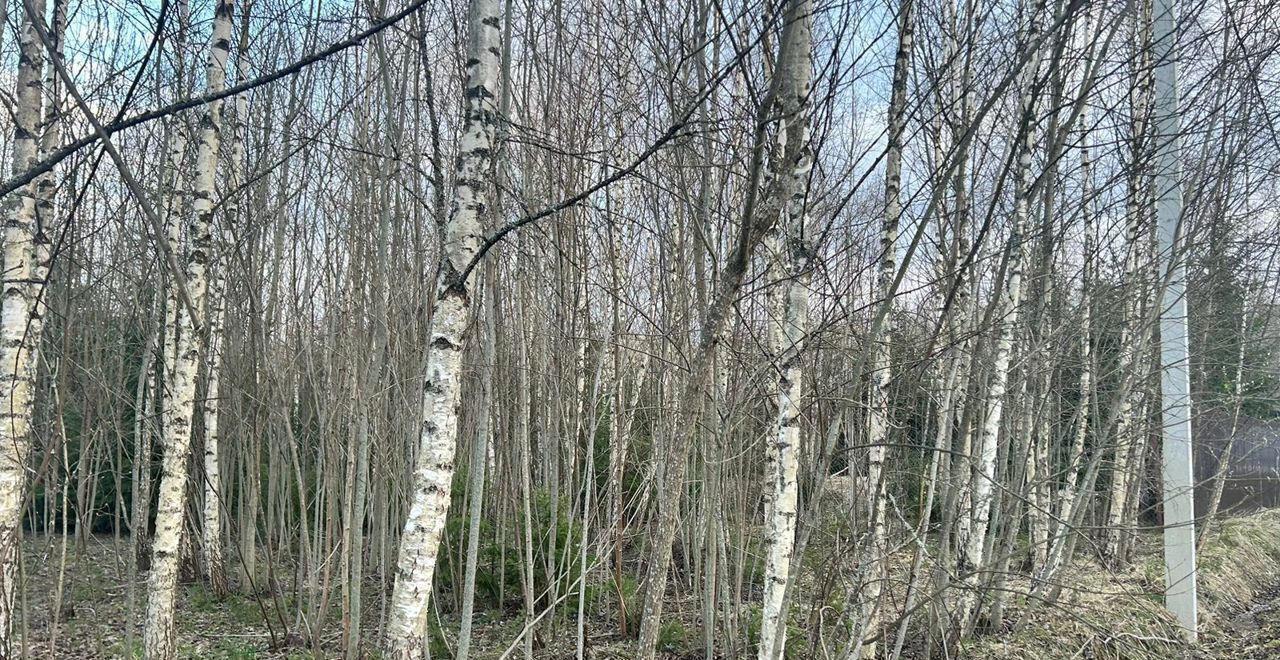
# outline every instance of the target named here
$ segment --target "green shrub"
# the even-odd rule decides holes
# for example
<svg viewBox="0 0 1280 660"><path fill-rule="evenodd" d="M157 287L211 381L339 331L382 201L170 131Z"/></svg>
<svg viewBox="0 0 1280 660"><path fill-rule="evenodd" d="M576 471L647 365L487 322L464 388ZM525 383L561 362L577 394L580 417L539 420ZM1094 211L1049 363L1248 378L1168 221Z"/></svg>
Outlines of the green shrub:
<svg viewBox="0 0 1280 660"><path fill-rule="evenodd" d="M658 632L657 649L664 652L680 652L686 650L689 640L689 632L680 621L672 620L661 625Z"/></svg>
<svg viewBox="0 0 1280 660"><path fill-rule="evenodd" d="M573 584L581 569L580 547L583 536L581 521L571 515L572 508L567 498L559 498L555 529L551 530L551 499L544 489L536 491L531 511L533 522L534 593L539 596L538 607L544 607L550 603L549 587L552 580L564 588ZM524 555L521 546L523 535L523 519L508 528L500 542L493 523L482 518L479 529L480 537L476 575L475 605L477 609L519 607L522 603L520 573ZM464 514L466 507L456 503L450 510L459 514L450 516L446 524L443 547L439 556L436 579L442 591L454 593L462 589L463 566L454 563L464 561L467 544L468 522ZM465 493L466 475L461 470L455 480L454 493ZM569 611L576 611L577 598L569 597L562 604ZM549 557L551 535L555 533L555 557ZM588 553L587 565L594 563L594 556ZM549 561L555 568L549 575L547 568ZM590 589L587 595L590 603L594 594Z"/></svg>
<svg viewBox="0 0 1280 660"><path fill-rule="evenodd" d="M246 626L259 625L262 621L262 611L259 606L254 600L235 593L231 593L220 597L211 592L204 584L197 583L187 586L186 591L190 611L200 613L222 612L238 624Z"/></svg>
<svg viewBox="0 0 1280 660"><path fill-rule="evenodd" d="M218 599L203 584L197 583L189 586L186 591L189 602L189 609L194 612L210 612L218 608Z"/></svg>

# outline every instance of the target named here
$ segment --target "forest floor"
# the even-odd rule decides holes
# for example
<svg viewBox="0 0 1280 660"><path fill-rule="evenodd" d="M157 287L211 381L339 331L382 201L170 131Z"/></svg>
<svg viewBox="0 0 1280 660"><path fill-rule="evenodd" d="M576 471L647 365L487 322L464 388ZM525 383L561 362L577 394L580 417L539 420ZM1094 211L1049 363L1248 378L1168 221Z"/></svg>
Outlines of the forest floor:
<svg viewBox="0 0 1280 660"><path fill-rule="evenodd" d="M1078 562L1057 606L1038 608L1019 632L991 634L966 645L960 657L1058 659L1077 658L1231 660L1280 658L1280 509L1224 521L1209 536L1201 556L1202 637L1198 646L1182 642L1157 593L1162 578L1158 535L1142 539L1134 565L1123 572L1109 571L1086 558ZM126 658L139 656L146 573L135 576L132 630L130 626L129 540L102 536L85 539L81 545L67 538L64 562L62 536L27 538L24 547L22 620L27 658ZM234 660L340 658L342 614L337 594L332 597L317 649L283 644L281 612L290 629L300 629L291 596L258 599L235 594L218 598L197 582L180 585L177 621L180 657ZM473 658L498 658L522 628L520 613L479 612ZM630 658L626 645L603 621L591 621L588 630L596 658ZM559 628L561 640L539 639L538 658L572 658L573 624ZM687 633L687 649L667 653L666 658L703 657L697 649L700 633ZM366 629L376 632L378 604L371 601L365 608ZM1013 597L1008 607L1013 619L1026 602ZM445 621L445 629L456 630L456 621ZM377 593L371 583L364 593Z"/></svg>

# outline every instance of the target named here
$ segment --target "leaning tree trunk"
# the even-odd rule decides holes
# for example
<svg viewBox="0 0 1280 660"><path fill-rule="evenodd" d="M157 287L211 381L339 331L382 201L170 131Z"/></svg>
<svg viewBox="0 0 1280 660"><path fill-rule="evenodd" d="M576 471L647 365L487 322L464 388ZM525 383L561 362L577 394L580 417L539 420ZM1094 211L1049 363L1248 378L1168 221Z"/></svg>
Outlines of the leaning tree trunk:
<svg viewBox="0 0 1280 660"><path fill-rule="evenodd" d="M3 250L3 288L0 292L0 657L14 657L12 635L15 613L18 549L27 467L31 444L30 435L35 369L40 340L29 331L34 310L30 282L34 277L36 256L33 247L37 232L37 184L29 184L9 197L4 207ZM36 160L42 114L44 48L33 19L44 17L44 0L31 0L19 36L19 59L13 106L14 131L11 170L14 174L24 174Z"/></svg>
<svg viewBox="0 0 1280 660"><path fill-rule="evenodd" d="M429 602L438 550L449 507L458 420L464 339L471 316L472 293L464 276L482 240L480 222L492 196L490 181L496 137L503 11L500 0L472 0L470 5L468 62L465 90L466 103L450 215L446 223L443 252L438 275L436 307L432 317L423 396L423 421L413 477L411 505L401 538L396 580L389 607L385 649L388 657L397 660L423 657L426 648Z"/></svg>
<svg viewBox="0 0 1280 660"><path fill-rule="evenodd" d="M179 304L178 279L171 288L169 302L176 310L177 328L166 328L166 332L177 334L173 354L165 356L171 363L167 371L169 397L164 411L163 446L164 451L148 590L148 604L144 638L146 658L160 660L174 657L176 650L174 609L188 481L188 467L196 391L196 380L201 357L200 320L194 314L202 314L207 291L206 271L211 249L210 227L214 204L216 166L220 147L222 101L212 101L206 104L200 127L199 147L194 178L194 199L189 229L190 239L185 268L185 296L191 303L191 309ZM226 63L229 51L234 0L220 0L216 6L207 65L207 86L209 94L221 92L224 87Z"/></svg>

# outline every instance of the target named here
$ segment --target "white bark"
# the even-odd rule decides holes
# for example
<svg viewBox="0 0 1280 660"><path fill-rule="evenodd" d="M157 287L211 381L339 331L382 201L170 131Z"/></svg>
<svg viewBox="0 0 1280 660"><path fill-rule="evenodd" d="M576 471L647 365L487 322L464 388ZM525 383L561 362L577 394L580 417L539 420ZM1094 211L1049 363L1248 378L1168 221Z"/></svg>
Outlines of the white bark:
<svg viewBox="0 0 1280 660"><path fill-rule="evenodd" d="M144 545L150 521L150 478L155 427L150 415L155 397L155 373L156 343L162 330L156 326L150 334L142 355L134 397L134 447L132 471L132 513L130 519L130 549L128 560L126 606L128 619L125 638L127 644L133 644L136 635L137 572L148 556Z"/></svg>
<svg viewBox="0 0 1280 660"><path fill-rule="evenodd" d="M214 380L220 373L222 335L225 330L225 311L226 279L230 266L230 255L234 245L236 224L239 220L240 199L239 189L242 185L248 112L247 95L236 96L232 104L232 117L229 123L230 137L227 184L232 193L224 205L220 262L217 274L217 310L213 316L216 326L210 326L210 356L208 398L206 406L206 436L211 434L208 416L212 414L216 428L221 406ZM253 589L255 578L256 506L244 508L251 513L240 513L238 569L241 573L241 589L247 592ZM251 0L245 1L236 57L236 83L248 80L248 31ZM240 484L241 491L253 490L255 504L257 487L255 481ZM258 456L254 453L245 462L256 472L258 468ZM221 490L215 494L221 504ZM213 364L215 356L220 360L218 365Z"/></svg>
<svg viewBox="0 0 1280 660"><path fill-rule="evenodd" d="M871 534L869 548L873 558L866 579L859 625L856 631L855 656L875 657L876 642L863 643L863 639L878 626L882 580L887 577L888 548L886 535L887 487L884 470L889 434L889 385L892 377L891 360L891 343L894 325L893 284L897 269L896 251L902 211L900 196L907 85L907 80L914 37L913 0L902 0L898 12L899 41L895 60L888 118L888 135L886 151L885 190L884 211L877 282L877 298L888 301L888 308L879 336L875 338L874 359L870 377L870 411L868 421L868 483L871 489L867 499L873 503L870 513Z"/></svg>
<svg viewBox="0 0 1280 660"><path fill-rule="evenodd" d="M234 230L239 208L239 189L244 156L244 134L247 110L246 95L240 95L233 100L231 119L227 124L230 130L227 185L232 194L225 203L220 225L220 238L212 253L215 262L211 273L208 298L209 320L206 366L206 393L203 406L204 424L204 474L203 533L202 544L204 577L215 594L224 594L228 589L223 553L221 513L225 508L220 466L219 421L221 409L221 378L226 307L226 282L236 235ZM247 36L242 30L236 61L236 81L244 81L248 76L248 59L245 52ZM228 30L232 19L227 17Z"/></svg>
<svg viewBox="0 0 1280 660"><path fill-rule="evenodd" d="M236 566L239 576L239 590L247 594L256 591L257 515L260 489L258 476L260 457L258 438L247 433L241 446L243 470L239 485L240 509L250 513L238 515L238 559ZM234 190L241 186L248 118L247 94L235 96L229 163L229 186ZM236 83L243 82L249 78L249 61L247 53L249 38L249 18L252 0L246 0L244 8L236 57ZM225 216L233 220L238 217L240 196L234 196L228 200ZM261 373L255 375L255 381L262 383Z"/></svg>
<svg viewBox="0 0 1280 660"><path fill-rule="evenodd" d="M40 176L35 183L37 197L33 271L30 294L31 316L28 332L29 340L35 349L28 369L36 369L38 365L39 342L43 335L44 320L48 307L48 294L46 288L52 267L53 241L59 236L61 228L57 206L58 178L53 170ZM45 85L50 95L44 115L44 131L41 137L41 152L46 153L61 147L63 126L61 100L62 89L53 58L63 59L68 7L66 0L56 0L53 4L54 20L50 40L52 49L45 76ZM32 372L30 377L33 384L37 375Z"/></svg>
<svg viewBox="0 0 1280 660"><path fill-rule="evenodd" d="M1132 480L1136 478L1134 467L1138 436L1146 431L1139 422L1143 410L1141 386L1134 386L1120 403L1116 433L1116 442L1111 480L1109 488L1106 541L1102 553L1108 560L1121 564L1126 563L1129 531L1124 528L1129 496L1132 489ZM1130 226L1128 232L1129 253L1124 280L1128 293L1125 308L1125 326L1121 339L1120 367L1123 373L1133 373L1132 379L1140 382L1144 371L1141 364L1143 334L1141 330L1145 317L1137 300L1140 241L1138 204L1136 200L1130 203ZM1136 198L1136 190L1129 194Z"/></svg>
<svg viewBox="0 0 1280 660"><path fill-rule="evenodd" d="M793 190L780 226L769 236L777 274L785 278L776 297L771 342L776 358L777 381L776 400L777 408L772 441L766 441L766 496L768 500L765 535L766 561L760 644L758 654L759 660L777 660L784 657L787 627L782 618L794 547L797 520L798 476L801 448L800 423L801 375L801 352L808 312L808 279L812 250L804 239L806 186L802 183ZM800 9L797 42L808 45L810 7ZM790 121L805 121L797 105ZM785 139L786 131L780 131L780 139ZM802 52L807 60L808 52L806 47Z"/></svg>
<svg viewBox="0 0 1280 660"><path fill-rule="evenodd" d="M807 258L799 259L792 257L790 267L785 271L789 279L780 298L780 319L774 331L774 342L779 354L777 393L777 412L772 441L768 443L767 467L769 495L769 516L766 522L766 568L760 644L758 657L762 660L772 660L784 657L787 627L781 619L783 602L790 573L797 518L798 475L801 447L799 409L801 390L800 348L805 330L808 303L807 280L796 268L807 268ZM782 246L783 250L808 249Z"/></svg>
<svg viewBox="0 0 1280 660"><path fill-rule="evenodd" d="M1068 538L1073 532L1071 522L1075 513L1074 509L1080 472L1088 435L1093 385L1092 295L1096 253L1093 168L1091 137L1087 105L1082 108L1079 123L1081 130L1080 143L1081 208L1083 227L1083 265L1081 279L1080 361L1081 367L1078 383L1080 393L1072 442L1064 470L1063 484L1057 495L1058 506L1051 533L1048 540L1048 554L1037 576L1040 580L1033 593L1038 597L1045 586L1053 582L1063 562ZM1085 11L1083 35L1092 35L1093 17L1091 9Z"/></svg>
<svg viewBox="0 0 1280 660"><path fill-rule="evenodd" d="M1020 140L1016 147L1017 153L1014 223L1009 241L1010 254L1007 277L995 315L998 330L986 409L979 437L977 472L972 490L972 503L968 524L961 527L959 568L967 584L967 590L961 604L962 634L967 631L973 619L977 584L986 559L987 535L995 493L996 465L999 438L1013 346L1018 326L1018 315L1022 297L1023 271L1025 266L1031 179L1031 158L1035 140L1035 101L1032 84L1038 69L1038 50L1024 70L1021 86L1021 116L1019 122ZM1029 43L1036 43L1036 12L1041 4L1036 3L1029 9L1027 37Z"/></svg>
<svg viewBox="0 0 1280 660"><path fill-rule="evenodd" d="M189 229L189 244L185 267L186 298L191 301L194 311L177 305L179 297L171 290L170 302L176 309L176 328L167 328L166 332L175 333L174 353L165 357L170 360L168 397L164 412L162 471L156 515L156 532L152 544L152 562L148 585L148 605L144 636L145 658L157 660L172 658L176 653L174 610L185 506L193 415L196 409L196 380L201 357L201 342L198 334L202 320L191 315L203 313L207 290L206 272L211 250L210 223L213 210L216 168L220 146L221 100L207 103L201 120L199 145L193 187L195 195ZM216 6L206 70L208 91L215 94L224 88L234 0L220 0Z"/></svg>
<svg viewBox="0 0 1280 660"><path fill-rule="evenodd" d="M501 62L502 6L499 0L472 0L470 7L468 59L464 114L451 212L445 226L445 241L437 284L437 300L432 319L423 396L423 420L411 494L411 505L401 538L396 580L390 603L385 649L389 659L400 660L423 657L425 650L431 588L440 538L448 511L454 466L464 335L471 317L471 297L467 282L457 279L477 252L481 238L481 220L491 197L489 181L496 139L496 108Z"/></svg>
<svg viewBox="0 0 1280 660"><path fill-rule="evenodd" d="M696 423L702 414L716 346L721 342L728 323L729 310L743 282L754 251L777 219L782 207L791 201L795 190L801 190L811 168L806 142L806 110L809 97L811 72L809 19L813 9L809 0L792 0L786 8L776 74L771 77L769 90L757 110L756 129L741 228L708 308L691 366L680 392L680 413L675 421L684 426L674 435L658 480L663 496L659 501L658 523L645 576L645 593L637 655L641 660L654 660L670 564L679 518L680 498L683 492L688 453ZM776 175L766 190L761 190L767 129L777 118L782 120L771 159Z"/></svg>
<svg viewBox="0 0 1280 660"><path fill-rule="evenodd" d="M12 635L15 617L21 521L31 443L30 432L35 369L38 364L39 337L30 332L33 319L32 281L36 272L37 186L32 183L10 196L4 208L3 245L3 280L0 292L0 480L0 657L14 657ZM19 36L19 60L13 108L14 130L11 167L14 174L24 173L35 161L38 149L39 127L42 117L44 48L36 29L29 17L22 21ZM30 13L42 18L45 6L43 0L31 0Z"/></svg>
<svg viewBox="0 0 1280 660"><path fill-rule="evenodd" d="M222 484L219 455L219 426L223 328L224 328L226 286L225 280L226 258L222 257L211 279L208 301L209 309L209 329L206 366L207 382L203 406L204 426L204 485L202 544L204 577L214 594L225 594L228 590L224 565L221 530ZM224 237L215 252L223 254L230 246L229 237ZM224 221L224 234L230 234L227 224L232 220L228 217Z"/></svg>

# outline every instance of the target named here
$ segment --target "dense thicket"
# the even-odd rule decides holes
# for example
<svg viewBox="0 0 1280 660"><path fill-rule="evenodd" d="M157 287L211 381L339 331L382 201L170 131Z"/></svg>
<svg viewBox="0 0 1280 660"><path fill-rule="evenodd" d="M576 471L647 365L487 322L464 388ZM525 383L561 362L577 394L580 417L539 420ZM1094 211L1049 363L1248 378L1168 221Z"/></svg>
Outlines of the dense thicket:
<svg viewBox="0 0 1280 660"><path fill-rule="evenodd" d="M0 307L0 657L43 634L20 616L17 557L114 535L117 560L129 564L130 645L144 621L146 657L173 657L175 586L181 576L262 604L273 646L386 656L541 654L545 645L584 654L603 629L647 659L660 649L705 649L706 657L899 657L905 650L950 657L959 639L1016 626L1057 598L1065 572L1080 555L1125 567L1141 532L1163 523L1161 331L1168 263L1185 263L1201 532L1235 502L1229 481L1262 445L1228 440L1276 419L1277 150L1277 18L1268 3L1223 0L1183 7L1176 16L1183 213L1172 252L1157 237L1158 157L1167 147L1154 75L1170 46L1151 29L1162 3L1077 0L800 0L570 3L557 0L334 3L28 0L8 7L0 53L5 79L4 285ZM483 610L506 622L498 651L472 640Z"/></svg>

